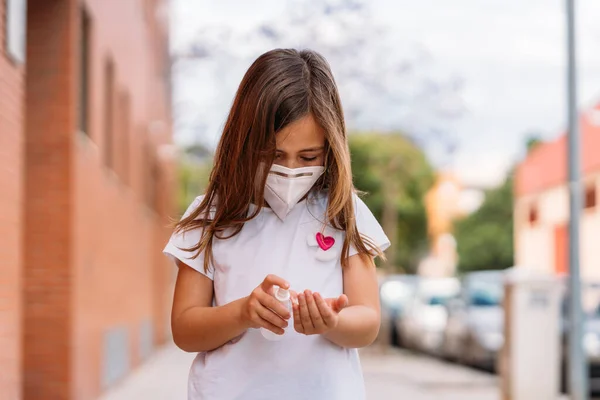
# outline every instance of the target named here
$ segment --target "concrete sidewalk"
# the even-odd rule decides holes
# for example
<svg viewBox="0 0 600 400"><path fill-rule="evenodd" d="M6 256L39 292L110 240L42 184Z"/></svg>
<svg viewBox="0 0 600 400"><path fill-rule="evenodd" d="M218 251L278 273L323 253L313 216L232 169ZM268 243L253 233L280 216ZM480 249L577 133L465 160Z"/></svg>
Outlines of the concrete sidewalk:
<svg viewBox="0 0 600 400"><path fill-rule="evenodd" d="M496 376L447 363L427 357L394 349L382 350L376 347L367 349L361 352L361 357L367 390L367 399L372 400L404 399L417 400L497 400L499 396ZM148 362L133 373L123 382L101 398L101 400L173 400L186 399L186 393L188 370L195 355L182 352L173 345L168 345L155 354Z"/></svg>
<svg viewBox="0 0 600 400"><path fill-rule="evenodd" d="M159 350L142 366L137 369L122 382L101 397L100 400L183 400L187 399L187 380L190 367L195 355L183 352L171 344Z"/></svg>
<svg viewBox="0 0 600 400"><path fill-rule="evenodd" d="M497 377L493 375L457 365L444 362L430 357L416 354L406 351L390 348L383 351L378 347L366 349L361 352L361 360L367 393L367 400L390 400L394 399L427 400L498 400L500 396Z"/></svg>

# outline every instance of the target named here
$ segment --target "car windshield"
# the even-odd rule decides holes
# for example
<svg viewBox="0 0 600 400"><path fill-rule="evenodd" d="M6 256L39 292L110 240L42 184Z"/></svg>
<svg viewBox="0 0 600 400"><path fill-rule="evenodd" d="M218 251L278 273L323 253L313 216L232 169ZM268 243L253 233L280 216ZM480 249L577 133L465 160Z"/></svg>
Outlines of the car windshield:
<svg viewBox="0 0 600 400"><path fill-rule="evenodd" d="M444 305L454 296L448 295L434 295L430 297L429 296L427 303L429 305L435 306L440 305Z"/></svg>
<svg viewBox="0 0 600 400"><path fill-rule="evenodd" d="M503 287L501 281L489 281L479 280L470 282L468 292L469 302L472 306L481 307L492 307L501 305L503 298Z"/></svg>
<svg viewBox="0 0 600 400"><path fill-rule="evenodd" d="M424 282L420 287L418 296L422 304L433 306L442 306L447 304L450 299L454 298L458 294L460 289L458 281L453 279L434 279Z"/></svg>

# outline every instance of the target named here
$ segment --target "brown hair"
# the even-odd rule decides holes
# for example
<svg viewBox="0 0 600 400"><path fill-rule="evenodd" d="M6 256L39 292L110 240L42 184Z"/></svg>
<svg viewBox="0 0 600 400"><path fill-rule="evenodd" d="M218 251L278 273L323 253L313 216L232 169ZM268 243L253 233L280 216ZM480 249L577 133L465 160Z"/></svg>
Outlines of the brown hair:
<svg viewBox="0 0 600 400"><path fill-rule="evenodd" d="M176 232L183 232L194 229L203 229L198 245L183 250L195 252L194 258L205 252L204 265L205 271L213 261L212 245L215 239L228 239L239 233L244 223L256 217L261 209L257 207L250 213L251 202L260 205L264 203L264 189L269 169L260 166L273 164L276 153L275 134L289 124L311 114L325 132L326 144L325 164L326 172L315 187L328 190L328 202L326 218L330 225L347 233L342 248L341 264L346 266L351 244L362 256L383 256L382 252L372 241L358 233L355 218L350 156L342 107L336 84L329 66L324 57L311 50L276 49L263 54L254 62L246 73L238 89L218 146L206 193L200 205L176 225Z"/></svg>

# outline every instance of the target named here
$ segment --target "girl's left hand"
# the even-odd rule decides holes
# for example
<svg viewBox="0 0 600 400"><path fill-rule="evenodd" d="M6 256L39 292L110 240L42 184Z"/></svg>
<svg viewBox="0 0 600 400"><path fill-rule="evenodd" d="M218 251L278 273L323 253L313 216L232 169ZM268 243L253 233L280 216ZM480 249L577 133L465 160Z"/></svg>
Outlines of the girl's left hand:
<svg viewBox="0 0 600 400"><path fill-rule="evenodd" d="M342 295L337 298L331 298L325 299L318 293L312 293L308 290L302 293L292 293L293 299L292 303L293 305L294 327L297 332L307 335L322 334L336 327L338 323L340 311L348 305L348 299L346 295Z"/></svg>

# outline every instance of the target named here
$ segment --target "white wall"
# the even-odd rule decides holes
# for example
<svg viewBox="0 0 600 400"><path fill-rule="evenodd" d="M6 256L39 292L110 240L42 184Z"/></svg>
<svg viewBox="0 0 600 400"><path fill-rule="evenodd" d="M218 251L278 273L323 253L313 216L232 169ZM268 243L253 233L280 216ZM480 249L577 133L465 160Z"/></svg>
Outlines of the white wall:
<svg viewBox="0 0 600 400"><path fill-rule="evenodd" d="M533 269L543 272L552 272L554 269L554 252L552 231L545 227L538 226L531 228L523 228L519 233L518 239L519 243L516 249L515 257L516 265Z"/></svg>
<svg viewBox="0 0 600 400"><path fill-rule="evenodd" d="M600 207L597 206L596 209L590 211L586 210L582 213L581 236L580 258L581 268L581 274L585 279L596 280L600 281Z"/></svg>
<svg viewBox="0 0 600 400"><path fill-rule="evenodd" d="M568 224L569 206L567 185L553 188L539 194L524 196L515 200L514 218L515 222L515 265L526 266L542 271L553 273L555 266L555 254L554 231L557 226ZM582 211L580 252L581 274L584 279L600 280L600 204L597 204L595 209ZM532 226L528 221L530 204L537 204L538 210L538 222ZM587 178L586 182L595 181L597 186L600 182L600 174ZM600 202L600 195L596 198Z"/></svg>
<svg viewBox="0 0 600 400"><path fill-rule="evenodd" d="M565 186L550 189L538 195L526 196L515 200L515 264L550 273L554 271L555 265L554 230L557 225L565 224L568 219L568 193ZM538 221L533 225L529 223L529 211L532 204L536 204L538 211Z"/></svg>

